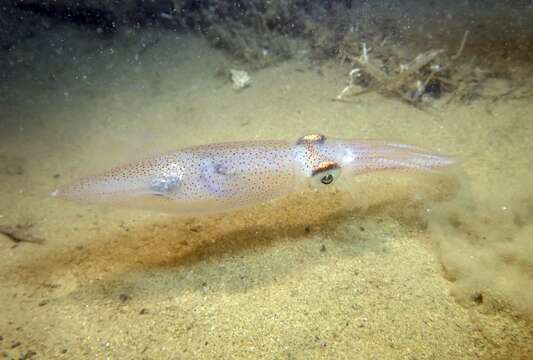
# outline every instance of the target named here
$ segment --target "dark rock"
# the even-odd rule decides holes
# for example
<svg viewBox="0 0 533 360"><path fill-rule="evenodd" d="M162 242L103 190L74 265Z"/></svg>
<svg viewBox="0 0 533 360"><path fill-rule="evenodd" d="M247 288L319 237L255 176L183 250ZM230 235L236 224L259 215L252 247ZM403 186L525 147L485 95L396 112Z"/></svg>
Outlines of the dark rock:
<svg viewBox="0 0 533 360"><path fill-rule="evenodd" d="M33 357L37 354L36 352L32 350L29 350L18 359L23 360L34 358Z"/></svg>
<svg viewBox="0 0 533 360"><path fill-rule="evenodd" d="M475 293L474 295L473 293L472 299L476 304L480 305L484 302L483 295L482 293Z"/></svg>
<svg viewBox="0 0 533 360"><path fill-rule="evenodd" d="M123 302L125 302L131 300L131 296L128 294L123 293L119 295L119 300Z"/></svg>

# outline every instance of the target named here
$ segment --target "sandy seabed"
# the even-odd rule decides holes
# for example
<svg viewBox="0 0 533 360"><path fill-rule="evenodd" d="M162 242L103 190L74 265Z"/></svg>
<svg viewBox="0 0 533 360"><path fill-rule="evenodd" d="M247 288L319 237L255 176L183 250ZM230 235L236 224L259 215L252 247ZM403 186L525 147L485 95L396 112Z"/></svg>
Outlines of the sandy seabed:
<svg viewBox="0 0 533 360"><path fill-rule="evenodd" d="M239 92L233 90L224 70L240 66L196 36L154 30L120 35L117 39L97 40L66 27L61 34L47 33L27 41L4 61L10 66L0 90L1 224L18 224L45 240L44 244L16 243L0 235L0 358L218 359L270 358L275 359L533 359L531 318L533 302L526 286L532 286L531 263L512 267L519 253L530 251L531 215L520 201L533 202L530 186L533 127L531 102L528 98L497 102L480 100L467 105L438 103L426 113L392 98L370 93L351 104L330 101L345 85L348 68L335 62L312 63L304 46L293 60L253 73L253 85ZM462 160L461 169L443 179L389 174L366 175L352 181L349 200L341 190L310 196L302 194L244 211L202 218L180 218L163 214L83 206L48 197L49 192L61 184L120 163L165 150L218 141L257 139L293 139L315 130L333 137L396 139L453 154ZM508 243L519 242L502 274L498 263L482 243L464 245L475 231L499 234ZM507 214L520 205L521 222L509 220ZM478 206L471 209L465 199Z"/></svg>

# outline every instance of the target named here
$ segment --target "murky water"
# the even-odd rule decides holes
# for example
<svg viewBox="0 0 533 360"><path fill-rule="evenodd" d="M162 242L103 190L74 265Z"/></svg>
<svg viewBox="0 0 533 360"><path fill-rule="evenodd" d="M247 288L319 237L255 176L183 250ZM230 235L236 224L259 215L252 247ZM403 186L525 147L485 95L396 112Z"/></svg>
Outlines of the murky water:
<svg viewBox="0 0 533 360"><path fill-rule="evenodd" d="M520 29L513 41L487 42L486 22L471 11L458 21L436 14L432 29L449 29L448 40L456 46L461 41L468 19L480 21L472 27L460 63L482 80L470 98L436 100L421 109L387 92L371 92L348 102L332 101L347 84L350 65L334 58L314 60L306 44L297 42L292 58L258 70L252 68L194 34L156 27L126 29L111 37L101 37L70 24L56 26L2 52L2 82L0 89L0 220L1 285L0 298L0 356L7 358L144 358L290 358L423 359L440 358L526 359L533 357L533 194L531 187L533 139L532 105L533 71L518 44L527 44L528 34ZM195 145L225 141L272 139L292 141L311 131L334 137L388 139L410 143L458 157L460 166L434 174L384 172L357 176L345 186L318 192L307 191L236 212L204 217L180 217L170 214L72 203L48 196L52 190L78 178L159 152ZM235 92L228 75L229 69L248 70L252 85ZM409 30L413 44L425 32ZM435 35L426 39L428 49L434 48ZM482 61L488 53L501 60ZM432 11L418 9L421 19ZM500 19L517 13L512 9Z"/></svg>

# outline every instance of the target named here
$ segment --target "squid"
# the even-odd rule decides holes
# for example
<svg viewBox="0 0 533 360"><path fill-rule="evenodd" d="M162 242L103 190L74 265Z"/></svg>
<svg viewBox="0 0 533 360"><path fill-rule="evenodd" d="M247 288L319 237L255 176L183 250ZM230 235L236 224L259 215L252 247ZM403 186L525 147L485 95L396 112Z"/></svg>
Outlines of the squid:
<svg viewBox="0 0 533 360"><path fill-rule="evenodd" d="M347 178L375 171L392 170L408 170L426 172L452 165L457 162L454 158L414 146L395 142L328 138L321 134L308 134L295 141L250 141L219 143L196 146L162 154L113 168L98 175L83 178L55 190L51 195L83 203L104 204L120 207L137 208L191 216L225 212L255 205L311 188L329 187L336 183L341 176Z"/></svg>

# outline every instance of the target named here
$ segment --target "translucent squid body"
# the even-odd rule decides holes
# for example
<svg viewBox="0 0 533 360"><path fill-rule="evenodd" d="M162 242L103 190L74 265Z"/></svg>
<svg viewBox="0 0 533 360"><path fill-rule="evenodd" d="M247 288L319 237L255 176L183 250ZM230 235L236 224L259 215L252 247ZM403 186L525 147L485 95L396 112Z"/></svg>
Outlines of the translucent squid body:
<svg viewBox="0 0 533 360"><path fill-rule="evenodd" d="M97 203L156 210L187 215L196 215L223 212L253 205L282 197L309 187L324 187L335 183L340 176L353 176L377 170L413 170L426 171L451 165L456 162L453 158L426 151L415 146L383 141L332 139L320 134L311 134L302 137L295 142L279 141L254 141L219 143L188 148L156 156L114 168L99 175L84 178L53 192L53 195L82 202Z"/></svg>

